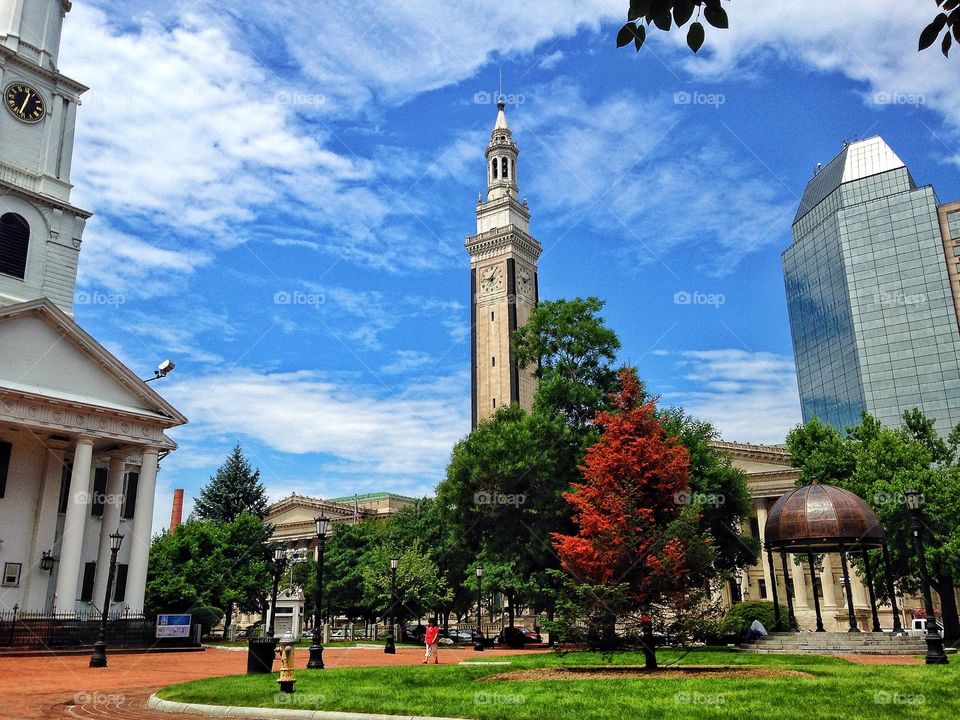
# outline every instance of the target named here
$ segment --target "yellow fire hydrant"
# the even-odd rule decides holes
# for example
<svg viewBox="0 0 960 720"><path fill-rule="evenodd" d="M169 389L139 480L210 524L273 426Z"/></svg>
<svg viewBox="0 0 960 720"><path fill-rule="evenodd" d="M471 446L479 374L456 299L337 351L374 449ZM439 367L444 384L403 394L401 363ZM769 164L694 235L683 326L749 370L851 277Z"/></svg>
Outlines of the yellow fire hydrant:
<svg viewBox="0 0 960 720"><path fill-rule="evenodd" d="M294 674L294 648L296 641L292 634L288 632L284 634L280 641L279 647L277 652L280 658L280 671L278 680L280 693L293 693L296 680Z"/></svg>

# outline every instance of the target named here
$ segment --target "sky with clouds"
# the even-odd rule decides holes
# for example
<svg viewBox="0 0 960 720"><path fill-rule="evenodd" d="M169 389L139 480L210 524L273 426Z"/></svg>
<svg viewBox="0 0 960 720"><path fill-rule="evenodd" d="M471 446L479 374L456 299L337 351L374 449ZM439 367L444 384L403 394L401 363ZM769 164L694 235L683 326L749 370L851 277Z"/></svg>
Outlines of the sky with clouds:
<svg viewBox="0 0 960 720"><path fill-rule="evenodd" d="M715 424L728 441L779 442L800 417L780 263L797 203L816 163L830 161L845 139L881 134L909 165L918 184L934 184L942 201L960 198L960 66L933 50L918 55L915 38L936 11L933 3L866 0L730 2L730 31L710 31L700 56L690 55L680 34L653 33L641 53L613 47L627 0L514 3L416 1L305 3L285 0L237 3L76 1L65 23L60 69L90 87L79 112L73 202L96 213L84 233L77 320L144 378L165 357L178 369L156 387L192 420L171 434L182 447L162 463L156 527L166 526L174 486L194 496L237 441L247 450L274 500L294 491L326 497L376 491L428 494L442 476L453 444L469 430L469 283L464 238L475 231L474 207L485 180L483 153L494 120L500 70L520 159L517 175L532 212L531 231L543 244L539 286L545 299L596 295L606 300L605 317L623 340L622 360L637 365L652 392Z"/></svg>

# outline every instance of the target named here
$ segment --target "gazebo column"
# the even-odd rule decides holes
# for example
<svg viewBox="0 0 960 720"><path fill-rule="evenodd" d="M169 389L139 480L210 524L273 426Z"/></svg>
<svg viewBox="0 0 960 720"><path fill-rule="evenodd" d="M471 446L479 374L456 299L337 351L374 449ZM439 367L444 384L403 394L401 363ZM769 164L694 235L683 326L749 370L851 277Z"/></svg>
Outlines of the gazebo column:
<svg viewBox="0 0 960 720"><path fill-rule="evenodd" d="M845 590L848 609L849 625L850 625L849 632L860 632L857 623L854 607L851 584L851 578L846 555L846 548L841 544L839 549L843 573L845 582L844 583Z"/></svg>
<svg viewBox="0 0 960 720"><path fill-rule="evenodd" d="M809 606L807 595L802 561L802 557L798 555L794 555L792 560L794 571L792 577L794 592L794 602L797 607L802 608L808 608ZM797 558L801 561L799 565L796 563Z"/></svg>
<svg viewBox="0 0 960 720"><path fill-rule="evenodd" d="M819 599L816 589L816 584L815 580L816 576L816 568L814 560L814 556L812 552L808 552L807 556L811 577L813 581L813 596L816 618L816 632L823 632L825 631L822 619L821 610Z"/></svg>
<svg viewBox="0 0 960 720"><path fill-rule="evenodd" d="M903 629L897 604L894 584L890 566L888 546L884 541L882 548L884 571L888 594L890 598L891 606L893 617L893 630L894 634L899 634L903 632Z"/></svg>
<svg viewBox="0 0 960 720"><path fill-rule="evenodd" d="M821 575L821 585L823 590L824 608L837 607L837 602L833 575L832 558L830 553L824 553L823 558L823 567Z"/></svg>
<svg viewBox="0 0 960 720"><path fill-rule="evenodd" d="M790 575L788 567L787 555L785 550L781 548L780 553L782 568L784 574L785 584L787 591L787 603L789 618L790 630L794 632L798 630L794 609L793 599L790 590Z"/></svg>
<svg viewBox="0 0 960 720"><path fill-rule="evenodd" d="M861 548L861 555L865 566L866 582L872 616L872 632L879 633L881 629L876 602L876 596L874 588L873 575L868 552L866 548Z"/></svg>
<svg viewBox="0 0 960 720"><path fill-rule="evenodd" d="M771 549L767 546L767 566L769 575L772 579L772 584L768 585L771 589L772 595L772 599L774 606L775 628L776 632L782 629L782 620L778 596L778 589L773 554Z"/></svg>

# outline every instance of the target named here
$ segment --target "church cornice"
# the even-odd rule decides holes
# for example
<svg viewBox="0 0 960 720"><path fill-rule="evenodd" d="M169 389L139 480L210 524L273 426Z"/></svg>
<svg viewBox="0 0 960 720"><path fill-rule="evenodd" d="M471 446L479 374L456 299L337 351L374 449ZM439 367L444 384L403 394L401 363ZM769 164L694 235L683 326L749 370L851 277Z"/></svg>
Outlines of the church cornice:
<svg viewBox="0 0 960 720"><path fill-rule="evenodd" d="M92 217L93 213L47 195L37 192L29 190L21 186L8 181L0 174L0 190L8 191L13 194L17 195L33 203L45 205L49 207L66 211L85 220ZM33 177L33 174L26 174ZM2 168L0 168L0 173L2 173Z"/></svg>
<svg viewBox="0 0 960 720"><path fill-rule="evenodd" d="M477 262L498 257L511 252L519 259L534 267L542 250L541 244L514 225L509 225L502 228L497 228L474 236L468 237L465 244L473 262Z"/></svg>
<svg viewBox="0 0 960 720"><path fill-rule="evenodd" d="M0 45L0 56L25 71L32 73L49 81L58 88L62 87L72 91L74 95L78 96L88 91L90 88L68 77L57 71L46 68L24 57L20 54L5 46Z"/></svg>

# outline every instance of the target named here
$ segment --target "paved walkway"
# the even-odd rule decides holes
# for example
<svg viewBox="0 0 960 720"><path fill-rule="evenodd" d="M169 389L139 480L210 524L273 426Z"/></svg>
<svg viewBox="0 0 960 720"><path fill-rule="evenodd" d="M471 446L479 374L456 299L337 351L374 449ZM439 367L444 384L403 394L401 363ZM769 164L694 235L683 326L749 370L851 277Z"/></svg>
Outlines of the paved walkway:
<svg viewBox="0 0 960 720"><path fill-rule="evenodd" d="M82 718L146 720L167 720L190 717L149 711L144 706L149 695L164 686L189 680L244 673L246 669L246 653L209 649L204 652L123 654L110 655L106 669L90 669L88 656L29 657L0 657L0 720L28 720L58 718ZM351 648L327 648L323 654L327 668L387 665L414 665L422 662L423 652L419 648L398 647L396 655L385 655L381 649ZM441 649L441 662L454 663L462 660L485 659L516 653L508 650L489 650L481 654L469 648ZM305 668L309 656L305 648L297 648L296 660L297 668Z"/></svg>

